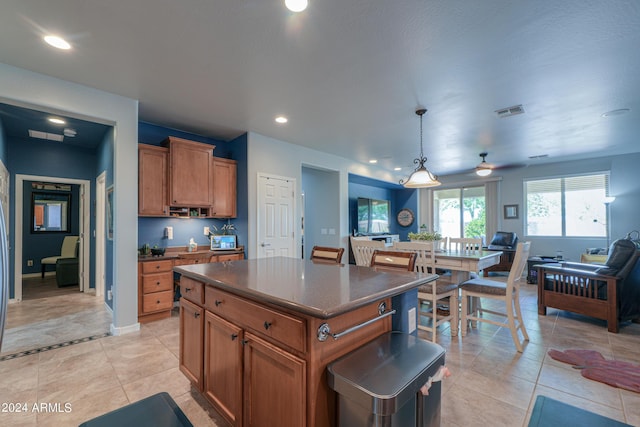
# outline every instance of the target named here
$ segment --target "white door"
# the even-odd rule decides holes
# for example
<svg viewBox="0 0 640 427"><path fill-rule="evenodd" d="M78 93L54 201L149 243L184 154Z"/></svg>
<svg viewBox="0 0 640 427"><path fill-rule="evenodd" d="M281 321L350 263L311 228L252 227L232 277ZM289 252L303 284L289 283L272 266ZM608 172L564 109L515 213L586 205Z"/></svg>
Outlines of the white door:
<svg viewBox="0 0 640 427"><path fill-rule="evenodd" d="M257 254L258 258L278 256L295 257L294 225L295 189L295 179L290 178L259 174L257 194L258 198Z"/></svg>

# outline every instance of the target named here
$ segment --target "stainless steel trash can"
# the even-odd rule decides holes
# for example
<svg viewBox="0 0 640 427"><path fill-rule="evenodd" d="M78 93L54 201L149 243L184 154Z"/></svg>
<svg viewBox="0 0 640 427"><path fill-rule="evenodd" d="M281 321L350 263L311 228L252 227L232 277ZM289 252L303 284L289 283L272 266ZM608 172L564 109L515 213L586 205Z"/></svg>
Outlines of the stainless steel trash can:
<svg viewBox="0 0 640 427"><path fill-rule="evenodd" d="M440 427L441 382L434 382L431 387L427 396L423 396L419 389L444 365L445 353L441 346L404 333L390 332L357 349L328 365L328 384L338 395L338 427L392 427L408 427L412 426L427 427Z"/></svg>

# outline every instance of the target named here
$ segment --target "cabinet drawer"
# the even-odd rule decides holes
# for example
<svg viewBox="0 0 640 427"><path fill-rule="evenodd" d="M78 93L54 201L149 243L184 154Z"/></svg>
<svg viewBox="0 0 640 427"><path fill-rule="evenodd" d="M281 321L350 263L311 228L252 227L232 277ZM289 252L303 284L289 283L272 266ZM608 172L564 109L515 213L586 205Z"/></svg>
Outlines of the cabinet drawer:
<svg viewBox="0 0 640 427"><path fill-rule="evenodd" d="M203 305L204 301L203 296L203 283L194 280L184 276L182 276L180 280L180 292L182 297L195 303L199 305Z"/></svg>
<svg viewBox="0 0 640 427"><path fill-rule="evenodd" d="M219 262L229 261L238 260L243 260L245 255L241 254L227 254L225 255L218 255L216 261Z"/></svg>
<svg viewBox="0 0 640 427"><path fill-rule="evenodd" d="M174 264L175 266L188 265L207 263L211 262L212 257L208 256L210 257L188 258L180 258L176 259Z"/></svg>
<svg viewBox="0 0 640 427"><path fill-rule="evenodd" d="M141 262L142 270L142 274L148 274L153 273L170 271L172 270L173 262L172 260L163 260L161 261L149 261Z"/></svg>
<svg viewBox="0 0 640 427"><path fill-rule="evenodd" d="M170 310L173 306L173 291L163 291L149 294L143 295L142 308L143 314L155 312L155 311Z"/></svg>
<svg viewBox="0 0 640 427"><path fill-rule="evenodd" d="M274 339L296 350L305 351L305 321L284 313L273 310L212 287L205 286L205 305L206 309L223 317L232 322Z"/></svg>
<svg viewBox="0 0 640 427"><path fill-rule="evenodd" d="M164 273L142 275L142 286L143 294L145 294L162 291L172 290L173 286L173 274L170 272Z"/></svg>

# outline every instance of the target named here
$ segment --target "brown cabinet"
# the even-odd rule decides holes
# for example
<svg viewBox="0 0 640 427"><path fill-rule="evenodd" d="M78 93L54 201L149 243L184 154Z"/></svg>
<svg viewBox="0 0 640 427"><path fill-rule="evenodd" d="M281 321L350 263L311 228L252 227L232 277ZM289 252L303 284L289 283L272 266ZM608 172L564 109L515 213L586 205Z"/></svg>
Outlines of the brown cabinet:
<svg viewBox="0 0 640 427"><path fill-rule="evenodd" d="M257 336L247 332L245 336L244 357L244 372L243 379L245 404L243 413L245 426L297 427L307 425L306 416L306 365L305 361L261 339Z"/></svg>
<svg viewBox="0 0 640 427"><path fill-rule="evenodd" d="M138 262L138 268L139 276L138 283L139 289L138 318L139 322L144 322L163 318L170 317L170 312L173 306L173 264L172 260L157 260L159 261Z"/></svg>
<svg viewBox="0 0 640 427"><path fill-rule="evenodd" d="M213 162L213 170L214 174L213 185L213 204L211 214L214 217L236 217L237 195L237 162L233 160L214 157Z"/></svg>
<svg viewBox="0 0 640 427"><path fill-rule="evenodd" d="M139 157L139 180L138 184L139 200L139 215L146 216L164 216L168 215L167 189L167 167L168 149L164 147L160 147L143 144L138 145Z"/></svg>
<svg viewBox="0 0 640 427"><path fill-rule="evenodd" d="M204 325L204 309L196 305L183 298L180 302L180 330L179 353L179 367L181 371L191 382L198 390L203 391L203 347Z"/></svg>
<svg viewBox="0 0 640 427"><path fill-rule="evenodd" d="M201 207L209 207L213 205L213 151L215 146L173 137L169 137L164 144L169 146L169 205L174 206Z"/></svg>
<svg viewBox="0 0 640 427"><path fill-rule="evenodd" d="M205 315L204 359L204 390L205 396L230 423L235 426L242 426L242 398L243 346L244 334L241 328L207 311Z"/></svg>

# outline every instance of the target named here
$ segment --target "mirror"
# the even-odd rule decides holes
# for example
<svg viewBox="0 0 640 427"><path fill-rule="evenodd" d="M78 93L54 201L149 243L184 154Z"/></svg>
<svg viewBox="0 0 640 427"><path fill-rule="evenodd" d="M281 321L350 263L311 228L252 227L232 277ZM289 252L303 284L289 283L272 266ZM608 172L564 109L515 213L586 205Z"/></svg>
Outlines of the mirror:
<svg viewBox="0 0 640 427"><path fill-rule="evenodd" d="M31 217L31 233L50 232L69 232L71 225L70 210L71 194L67 194L48 192L32 192Z"/></svg>

